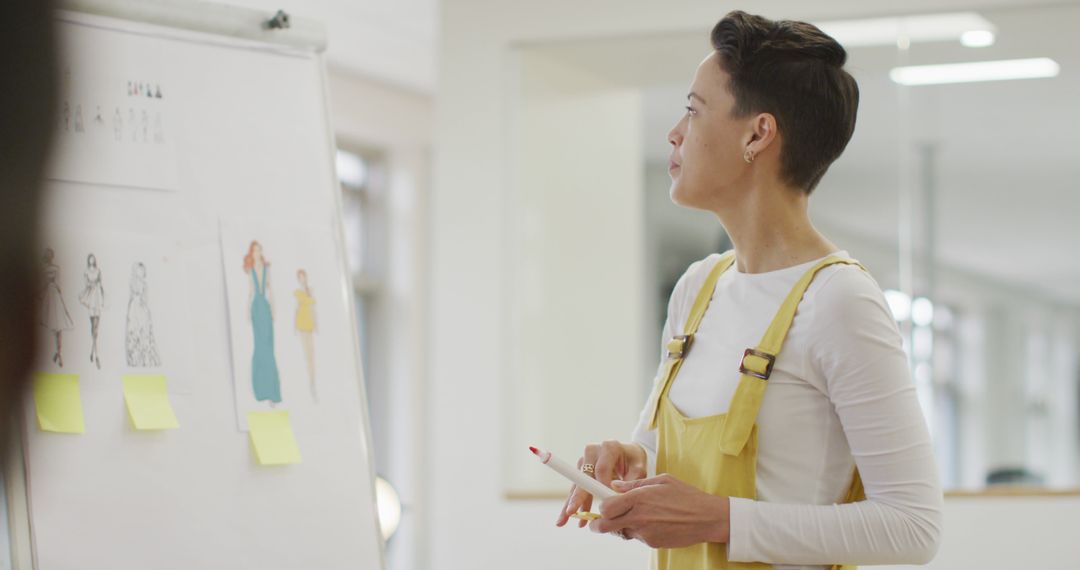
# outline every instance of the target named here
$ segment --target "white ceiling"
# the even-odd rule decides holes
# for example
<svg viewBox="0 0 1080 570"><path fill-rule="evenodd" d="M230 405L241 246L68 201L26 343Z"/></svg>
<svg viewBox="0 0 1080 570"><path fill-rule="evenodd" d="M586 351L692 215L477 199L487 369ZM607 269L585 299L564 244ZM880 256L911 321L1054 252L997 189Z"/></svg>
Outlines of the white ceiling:
<svg viewBox="0 0 1080 570"><path fill-rule="evenodd" d="M900 108L900 88L889 80L887 71L901 63L894 47L862 47L850 49L848 68L860 83L861 97L858 128L847 150L832 168L811 200L814 218L884 243L896 243L900 141L906 137L910 149L926 142L935 146L939 259L955 267L1037 290L1053 298L1080 306L1080 257L1073 252L1080 242L1080 51L1075 42L1075 29L1080 23L1080 3L1067 3L1036 7L1032 6L978 10L998 28L996 45L985 48L965 48L957 42L914 44L907 57L908 65L1051 56L1062 66L1058 78L909 88L907 107ZM699 32L545 44L532 48L606 79L613 85L644 89L646 160L666 162L669 149L665 135L684 110L686 91L698 62L709 52L708 35Z"/></svg>

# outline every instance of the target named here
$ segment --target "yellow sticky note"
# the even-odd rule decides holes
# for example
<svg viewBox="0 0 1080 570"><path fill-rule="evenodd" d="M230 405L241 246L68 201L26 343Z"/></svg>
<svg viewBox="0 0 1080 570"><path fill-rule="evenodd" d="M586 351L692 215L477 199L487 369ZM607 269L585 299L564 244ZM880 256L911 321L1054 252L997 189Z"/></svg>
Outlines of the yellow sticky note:
<svg viewBox="0 0 1080 570"><path fill-rule="evenodd" d="M72 374L38 373L34 376L33 392L39 427L44 431L67 433L85 433L85 427L78 380L78 375Z"/></svg>
<svg viewBox="0 0 1080 570"><path fill-rule="evenodd" d="M124 375L123 380L124 398L132 425L138 430L153 430L174 429L178 428L179 424L168 397L166 376L162 375Z"/></svg>
<svg viewBox="0 0 1080 570"><path fill-rule="evenodd" d="M247 416L250 440L259 464L264 465L279 465L301 463L301 458L297 443L291 427L288 411L248 412Z"/></svg>

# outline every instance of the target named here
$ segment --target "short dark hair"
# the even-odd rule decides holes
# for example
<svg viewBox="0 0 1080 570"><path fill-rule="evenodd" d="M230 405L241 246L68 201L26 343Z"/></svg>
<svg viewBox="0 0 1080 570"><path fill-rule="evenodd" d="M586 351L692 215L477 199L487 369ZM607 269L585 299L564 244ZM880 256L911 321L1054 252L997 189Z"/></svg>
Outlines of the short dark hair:
<svg viewBox="0 0 1080 570"><path fill-rule="evenodd" d="M0 69L3 73L4 88L0 92L0 419L0 456L6 451L13 424L7 419L16 414L22 402L36 354L40 314L37 296L42 266L38 237L42 205L42 188L50 144L57 127L54 119L57 102L57 50L52 0L5 0L3 17L0 21Z"/></svg>
<svg viewBox="0 0 1080 570"><path fill-rule="evenodd" d="M784 20L776 21L739 11L729 12L711 31L711 44L718 53L721 67L730 77L728 88L735 100L734 115L740 118L759 111L774 114L782 139L781 156L781 176L785 181L809 194L818 184L830 165L842 154L854 131L859 98L858 86L853 77L843 69L847 56L845 49L834 39L809 23Z"/></svg>

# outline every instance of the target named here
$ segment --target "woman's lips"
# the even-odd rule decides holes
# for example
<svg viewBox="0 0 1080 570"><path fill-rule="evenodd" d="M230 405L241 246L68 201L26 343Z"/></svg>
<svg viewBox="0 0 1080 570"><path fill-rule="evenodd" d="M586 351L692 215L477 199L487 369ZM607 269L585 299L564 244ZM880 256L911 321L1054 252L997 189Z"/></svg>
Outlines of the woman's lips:
<svg viewBox="0 0 1080 570"><path fill-rule="evenodd" d="M669 161L669 171L671 171L680 167L680 165L672 161Z"/></svg>

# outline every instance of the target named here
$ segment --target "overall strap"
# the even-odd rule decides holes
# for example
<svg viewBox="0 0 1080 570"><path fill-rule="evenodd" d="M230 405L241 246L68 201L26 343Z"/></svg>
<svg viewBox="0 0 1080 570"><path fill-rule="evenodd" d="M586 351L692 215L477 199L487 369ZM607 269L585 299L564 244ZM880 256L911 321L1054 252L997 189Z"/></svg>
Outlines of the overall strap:
<svg viewBox="0 0 1080 570"><path fill-rule="evenodd" d="M677 374L690 347L710 302L718 279L735 261L734 249L726 251L714 266L698 293L684 327L683 334L673 337L667 344L667 356L664 367L658 377L647 405L650 415L648 430L656 429L659 405Z"/></svg>
<svg viewBox="0 0 1080 570"><path fill-rule="evenodd" d="M804 274L794 286L782 304L757 347L746 349L739 369L741 373L740 381L731 401L721 436L720 446L723 453L730 455L738 455L746 444L756 420L776 357L780 352L795 315L798 305L817 272L823 268L838 263L854 264L866 270L858 261L833 255L822 260Z"/></svg>

